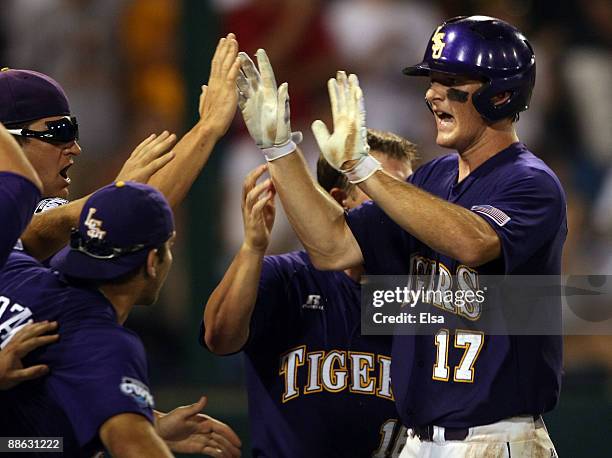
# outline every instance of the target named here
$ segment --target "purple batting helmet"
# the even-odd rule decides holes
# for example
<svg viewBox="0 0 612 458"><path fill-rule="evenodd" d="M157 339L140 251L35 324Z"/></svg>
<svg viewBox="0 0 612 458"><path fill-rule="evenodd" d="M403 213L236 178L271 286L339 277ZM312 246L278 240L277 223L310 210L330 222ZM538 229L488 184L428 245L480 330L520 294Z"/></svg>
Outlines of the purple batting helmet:
<svg viewBox="0 0 612 458"><path fill-rule="evenodd" d="M482 117L489 121L495 121L510 117L528 109L532 91L535 83L536 67L533 49L525 37L513 26L502 20L486 16L461 16L447 20L436 29L432 35L422 62L403 70L404 74L416 76L427 76L433 71L448 74L473 76L484 80L485 84L472 95L473 104ZM512 94L504 104L494 105L491 97L507 91Z"/></svg>

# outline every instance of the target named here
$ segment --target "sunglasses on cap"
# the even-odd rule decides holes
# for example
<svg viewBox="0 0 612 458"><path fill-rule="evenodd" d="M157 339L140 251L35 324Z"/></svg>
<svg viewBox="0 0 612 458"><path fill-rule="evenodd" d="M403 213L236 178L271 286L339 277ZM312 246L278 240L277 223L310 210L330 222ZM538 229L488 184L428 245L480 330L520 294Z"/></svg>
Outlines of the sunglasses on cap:
<svg viewBox="0 0 612 458"><path fill-rule="evenodd" d="M77 228L73 228L71 232L70 247L73 250L81 252L96 259L112 259L139 251L147 246L143 244L139 244L124 248L117 248L110 245L106 241L95 238L84 238Z"/></svg>
<svg viewBox="0 0 612 458"><path fill-rule="evenodd" d="M79 136L78 125L76 117L70 117L66 116L58 120L48 121L45 123L48 129L44 131L36 131L28 129L6 129L10 134L37 139L48 143L59 144L69 143L78 140Z"/></svg>

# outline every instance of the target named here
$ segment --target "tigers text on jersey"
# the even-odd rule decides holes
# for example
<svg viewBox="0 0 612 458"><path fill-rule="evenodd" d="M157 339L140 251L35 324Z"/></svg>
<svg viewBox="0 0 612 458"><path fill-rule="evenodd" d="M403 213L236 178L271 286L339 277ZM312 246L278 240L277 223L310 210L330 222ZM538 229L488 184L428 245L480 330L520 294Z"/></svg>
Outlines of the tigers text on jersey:
<svg viewBox="0 0 612 458"><path fill-rule="evenodd" d="M251 321L249 339L244 347L253 457L335 457L398 457L406 436L406 430L399 422L393 399L390 376L391 337L360 336L360 286L343 272L325 272L316 270L304 252L296 252L264 258L257 299Z"/></svg>
<svg viewBox="0 0 612 458"><path fill-rule="evenodd" d="M347 221L361 248L367 274L406 275L413 273L417 262L427 265L433 275L443 269L453 274L464 267L477 275L560 275L562 249L567 231L565 196L559 181L552 171L522 144L516 143L486 161L458 184L458 158L454 154L435 159L417 170L409 179L412 184L441 198L470 210L484 219L497 233L501 242L502 256L498 259L473 269L433 250L405 231L388 217L376 204L370 202L348 213ZM392 356L392 385L399 413L406 426L434 425L461 428L486 424L513 416L543 413L554 408L559 396L562 357L561 336L519 336L489 335L452 328L446 323L433 335L394 336ZM447 314L454 324L458 315ZM561 314L561 303L558 297L558 309Z"/></svg>

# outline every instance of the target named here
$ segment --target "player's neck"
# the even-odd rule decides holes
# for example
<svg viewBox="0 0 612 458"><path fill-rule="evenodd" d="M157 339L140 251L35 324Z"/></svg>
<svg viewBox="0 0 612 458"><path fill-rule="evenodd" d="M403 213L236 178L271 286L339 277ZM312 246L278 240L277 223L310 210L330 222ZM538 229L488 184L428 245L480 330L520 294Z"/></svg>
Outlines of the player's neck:
<svg viewBox="0 0 612 458"><path fill-rule="evenodd" d="M489 159L510 146L510 145L519 141L513 126L505 129L498 129L490 127L485 130L482 135L467 147L459 152L459 166L458 183L464 179L472 172Z"/></svg>
<svg viewBox="0 0 612 458"><path fill-rule="evenodd" d="M135 288L130 284L122 284L118 285L112 284L106 284L99 287L100 292L106 297L108 301L112 304L117 316L117 320L119 324L123 325L127 319L132 308L136 301L134 295Z"/></svg>

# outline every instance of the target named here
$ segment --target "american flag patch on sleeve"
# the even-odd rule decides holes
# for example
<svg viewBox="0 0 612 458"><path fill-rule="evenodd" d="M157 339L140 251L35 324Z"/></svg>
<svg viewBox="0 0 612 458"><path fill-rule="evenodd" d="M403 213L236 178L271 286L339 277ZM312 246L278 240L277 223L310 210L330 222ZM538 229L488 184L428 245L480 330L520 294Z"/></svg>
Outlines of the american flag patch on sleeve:
<svg viewBox="0 0 612 458"><path fill-rule="evenodd" d="M471 210L486 216L493 220L498 226L503 226L511 220L509 216L502 211L492 206L488 205L476 205L471 207Z"/></svg>

